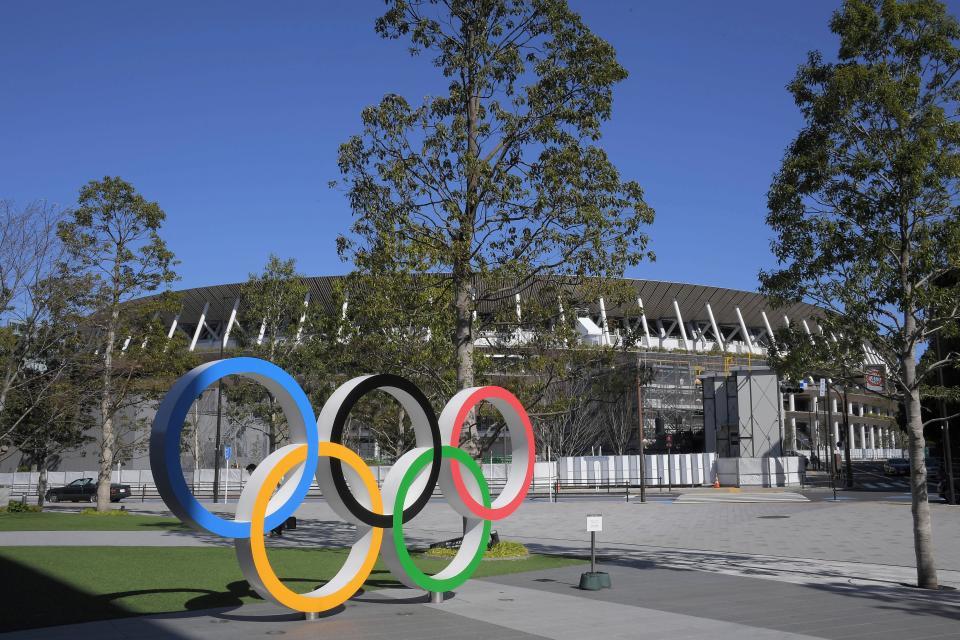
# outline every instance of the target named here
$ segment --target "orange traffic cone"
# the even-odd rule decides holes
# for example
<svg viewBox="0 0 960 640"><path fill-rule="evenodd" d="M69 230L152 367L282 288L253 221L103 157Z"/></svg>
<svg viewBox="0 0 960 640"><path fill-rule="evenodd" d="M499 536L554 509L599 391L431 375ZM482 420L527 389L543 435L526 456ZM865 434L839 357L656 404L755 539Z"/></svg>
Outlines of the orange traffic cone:
<svg viewBox="0 0 960 640"><path fill-rule="evenodd" d="M718 477L716 477L713 483L713 488L720 488L720 485Z"/></svg>

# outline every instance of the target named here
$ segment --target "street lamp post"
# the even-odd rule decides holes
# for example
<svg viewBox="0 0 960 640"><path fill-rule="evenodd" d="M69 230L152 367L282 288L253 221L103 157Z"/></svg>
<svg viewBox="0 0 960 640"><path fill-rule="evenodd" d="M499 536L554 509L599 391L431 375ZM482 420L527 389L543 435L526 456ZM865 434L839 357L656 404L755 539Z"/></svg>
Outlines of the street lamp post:
<svg viewBox="0 0 960 640"><path fill-rule="evenodd" d="M220 491L220 469L219 462L222 450L221 435L222 407L222 399L223 377L218 380L216 420L215 441L214 478L213 503L219 503ZM223 359L224 350L223 329L221 328L220 344L219 349L219 359ZM223 318L225 309L224 302L225 298L221 297L220 304L221 318Z"/></svg>
<svg viewBox="0 0 960 640"><path fill-rule="evenodd" d="M639 360L638 362L636 377L637 391L637 401L639 429L639 464L640 486L640 499L642 503L646 502L645 462L644 441L644 425L642 388L640 376Z"/></svg>
<svg viewBox="0 0 960 640"><path fill-rule="evenodd" d="M826 378L827 422L825 426L825 439L828 445L829 461L829 470L831 478L831 485L835 501L837 498L836 476L837 474L836 463L834 452L836 444L833 440L831 433L833 411L832 413L831 390L830 378Z"/></svg>

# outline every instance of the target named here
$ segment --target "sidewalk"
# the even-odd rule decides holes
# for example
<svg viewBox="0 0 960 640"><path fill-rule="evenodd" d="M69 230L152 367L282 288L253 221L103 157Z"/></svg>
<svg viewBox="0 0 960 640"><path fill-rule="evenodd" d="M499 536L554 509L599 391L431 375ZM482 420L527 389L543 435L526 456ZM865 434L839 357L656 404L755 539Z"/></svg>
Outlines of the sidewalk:
<svg viewBox="0 0 960 640"><path fill-rule="evenodd" d="M614 589L584 593L576 589L580 567L470 581L450 600L439 605L426 604L421 593L390 589L359 595L340 611L312 623L267 604L58 627L3 636L4 640L46 638L221 638L235 640L281 634L291 637L470 639L692 638L804 639L808 638L901 640L960 637L960 591L928 592L902 586L915 581L909 505L880 502L808 502L711 504L596 502L529 503L495 527L503 538L524 542L534 552L586 555L590 538L584 533L586 513L603 513L605 530L597 537L601 564L612 575ZM0 534L0 544L58 544L159 546L230 545L230 541L191 531L149 531L145 532L16 532ZM302 547L349 544L354 529L340 521L324 501L309 501L298 511L299 529L271 544ZM944 586L960 587L960 550L954 534L960 527L960 508L931 504L939 578ZM433 502L407 526L408 541L440 539L458 534L460 522L444 502ZM229 513L234 505L217 505L220 512ZM147 505L146 511L162 511L162 505Z"/></svg>
<svg viewBox="0 0 960 640"><path fill-rule="evenodd" d="M151 616L52 628L3 635L4 640L82 640L112 637L183 639L204 638L238 640L274 635L296 638L330 637L341 640L413 638L455 640L495 639L518 640L580 640L584 638L626 639L808 640L812 638L890 640L956 638L960 622L960 595L956 592L926 593L893 585L851 586L838 579L801 584L666 568L650 563L625 559L600 567L611 574L613 589L586 593L576 588L581 566L471 581L441 604L427 604L423 593L399 588L359 594L344 607L313 622L269 604L171 615Z"/></svg>

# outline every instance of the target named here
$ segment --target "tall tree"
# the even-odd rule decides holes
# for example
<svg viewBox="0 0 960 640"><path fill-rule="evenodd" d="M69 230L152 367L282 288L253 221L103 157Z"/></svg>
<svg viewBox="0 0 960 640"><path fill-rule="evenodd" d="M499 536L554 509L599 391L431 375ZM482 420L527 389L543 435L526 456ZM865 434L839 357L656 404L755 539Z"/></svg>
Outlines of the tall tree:
<svg viewBox="0 0 960 640"><path fill-rule="evenodd" d="M7 397L29 381L31 389L30 397L39 403L44 388L54 384L64 372L65 361L50 362L42 369L31 365L44 359L51 349L58 346L76 326L53 321L53 315L83 294L83 288L71 274L59 272L58 265L63 253L63 247L56 235L57 223L62 219L63 211L44 202L35 202L18 209L12 202L4 201L0 203L0 351L0 417L7 413ZM7 430L14 428L24 413L3 420ZM8 434L0 427L0 442ZM30 410L30 405L19 404L17 408Z"/></svg>
<svg viewBox="0 0 960 640"><path fill-rule="evenodd" d="M351 234L338 239L338 252L361 272L449 272L447 294L434 304L447 304L458 388L474 386L474 310L493 300L512 304L514 294L526 290L544 273L578 279L587 276L617 276L648 254L642 226L654 216L637 182L625 181L598 143L603 122L611 116L613 86L627 77L611 46L589 30L563 0L453 0L445 3L393 0L376 24L377 33L388 39L409 38L411 54L428 53L448 89L446 94L429 97L418 106L393 93L362 113L363 130L340 147L339 164L355 219ZM511 284L505 288L484 286L498 277Z"/></svg>
<svg viewBox="0 0 960 640"><path fill-rule="evenodd" d="M309 352L301 348L304 342L313 338L312 319L316 314L309 314L308 288L304 278L297 272L295 259L281 259L271 254L261 274L251 273L242 290L241 298L244 303L241 324L246 330L241 336L244 349L250 354L267 360L291 372L301 372L301 364ZM242 428L259 428L254 425L263 425L268 440L268 452L274 451L280 442L287 437L285 417L277 409L274 398L260 385L239 381L227 388L231 418Z"/></svg>
<svg viewBox="0 0 960 640"><path fill-rule="evenodd" d="M132 397L139 397L137 391L129 383L147 360L147 348L164 354L155 312L159 310L147 303L126 304L153 292L175 280L174 257L158 233L166 215L157 203L148 201L127 182L117 177L106 177L99 181L92 181L80 189L77 208L59 225L58 234L67 251L72 271L90 276L92 284L91 324L99 342L94 363L100 385L98 406L100 451L97 500L99 510L108 510L112 469L118 445L115 420L118 413ZM135 357L127 350L134 335L145 336ZM116 361L118 352L126 356L123 364Z"/></svg>
<svg viewBox="0 0 960 640"><path fill-rule="evenodd" d="M960 261L960 215L956 196L960 171L960 125L957 120L960 26L939 1L847 0L829 23L841 41L836 62L826 62L819 52L811 52L789 87L804 118L805 125L788 149L770 190L768 222L777 234L772 246L781 268L760 274L764 291L781 300L807 299L829 311L822 322L826 335L834 334L862 349L865 343L881 359L905 409L911 461L912 510L918 584L926 589L939 586L932 548L920 389L936 370L958 359L955 352L938 359L919 360L918 354L930 340L960 317L960 289L939 284Z"/></svg>

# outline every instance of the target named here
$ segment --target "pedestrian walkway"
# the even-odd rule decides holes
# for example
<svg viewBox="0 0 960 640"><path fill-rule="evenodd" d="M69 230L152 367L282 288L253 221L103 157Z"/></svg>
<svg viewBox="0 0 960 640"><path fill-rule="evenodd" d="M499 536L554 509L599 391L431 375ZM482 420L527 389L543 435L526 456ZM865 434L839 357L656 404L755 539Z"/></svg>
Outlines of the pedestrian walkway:
<svg viewBox="0 0 960 640"><path fill-rule="evenodd" d="M441 604L429 604L424 593L400 588L360 593L343 607L314 622L270 604L156 616L147 616L19 632L2 636L6 640L80 640L110 638L243 640L279 635L289 638L326 637L342 640L413 638L453 640L498 639L511 640L579 640L583 638L625 639L806 640L821 638L836 640L930 640L956 638L960 622L960 596L955 592L924 592L895 584L855 585L831 576L804 584L763 580L754 577L668 568L654 562L622 556L599 567L610 573L613 588L592 593L576 589L581 567L570 567L470 581Z"/></svg>
<svg viewBox="0 0 960 640"><path fill-rule="evenodd" d="M809 501L806 497L799 493L788 491L759 493L755 492L703 492L683 493L677 498L675 502L692 504L705 503L746 503L805 502Z"/></svg>

